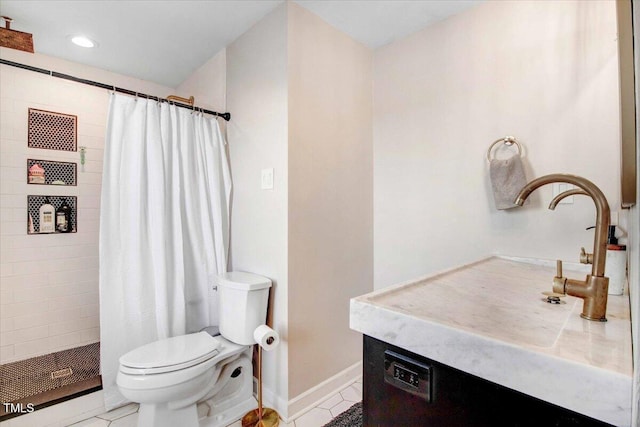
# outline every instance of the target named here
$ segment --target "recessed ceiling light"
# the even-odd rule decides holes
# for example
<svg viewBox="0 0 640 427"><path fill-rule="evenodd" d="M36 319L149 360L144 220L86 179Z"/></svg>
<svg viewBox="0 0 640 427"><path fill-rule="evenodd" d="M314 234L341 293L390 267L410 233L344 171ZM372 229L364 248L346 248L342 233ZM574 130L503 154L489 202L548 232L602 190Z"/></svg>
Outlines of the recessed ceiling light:
<svg viewBox="0 0 640 427"><path fill-rule="evenodd" d="M86 36L79 35L77 36L73 36L71 39L72 42L77 45L83 47L87 48L91 48L96 46L96 42L86 37Z"/></svg>

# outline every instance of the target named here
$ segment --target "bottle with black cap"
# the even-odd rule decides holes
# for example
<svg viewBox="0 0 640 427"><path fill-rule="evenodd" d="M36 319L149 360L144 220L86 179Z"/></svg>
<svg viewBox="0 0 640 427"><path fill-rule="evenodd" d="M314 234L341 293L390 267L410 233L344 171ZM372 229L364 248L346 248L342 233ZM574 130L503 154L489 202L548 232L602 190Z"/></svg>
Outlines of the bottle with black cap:
<svg viewBox="0 0 640 427"><path fill-rule="evenodd" d="M71 214L71 207L67 203L66 199L62 199L61 204L56 211L56 231L63 233L68 233L72 231Z"/></svg>
<svg viewBox="0 0 640 427"><path fill-rule="evenodd" d="M609 276L609 284L608 293L612 295L622 295L624 290L627 279L626 276L626 264L627 258L626 249L626 245L620 245L616 236L616 225L609 225L608 234L605 273L608 278Z"/></svg>

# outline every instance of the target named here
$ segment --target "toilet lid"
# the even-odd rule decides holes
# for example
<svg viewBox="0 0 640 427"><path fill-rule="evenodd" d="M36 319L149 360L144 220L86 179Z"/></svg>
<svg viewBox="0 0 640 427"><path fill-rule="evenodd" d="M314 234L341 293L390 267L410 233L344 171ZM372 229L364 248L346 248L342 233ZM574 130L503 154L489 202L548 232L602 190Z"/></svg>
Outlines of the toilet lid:
<svg viewBox="0 0 640 427"><path fill-rule="evenodd" d="M122 367L130 368L145 374L168 372L187 368L207 360L218 354L220 345L219 341L205 332L197 333L173 337L153 342L140 347L129 352L120 357L119 362Z"/></svg>

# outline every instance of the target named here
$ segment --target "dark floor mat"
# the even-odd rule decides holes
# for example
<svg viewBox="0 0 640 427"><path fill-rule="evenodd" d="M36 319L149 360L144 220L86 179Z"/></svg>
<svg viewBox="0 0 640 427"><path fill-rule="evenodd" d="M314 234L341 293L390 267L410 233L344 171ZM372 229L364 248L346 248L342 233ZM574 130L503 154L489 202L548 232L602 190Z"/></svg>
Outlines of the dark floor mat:
<svg viewBox="0 0 640 427"><path fill-rule="evenodd" d="M362 427L362 422L363 412L362 402L358 402L342 413L335 418L331 421L322 427Z"/></svg>

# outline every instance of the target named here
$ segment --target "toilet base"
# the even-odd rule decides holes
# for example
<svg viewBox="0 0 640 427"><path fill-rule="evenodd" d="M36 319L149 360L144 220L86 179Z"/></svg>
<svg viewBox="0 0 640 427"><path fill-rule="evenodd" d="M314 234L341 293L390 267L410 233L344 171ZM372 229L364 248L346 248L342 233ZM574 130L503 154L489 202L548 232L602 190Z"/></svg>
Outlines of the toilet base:
<svg viewBox="0 0 640 427"><path fill-rule="evenodd" d="M166 404L153 405L149 404L140 405L138 417L138 427L173 427L177 426L210 427L225 427L240 419L249 411L253 410L258 406L255 397L251 397L229 408L222 413L202 418L198 421L198 414L197 405L193 405L180 409L168 409Z"/></svg>
<svg viewBox="0 0 640 427"><path fill-rule="evenodd" d="M138 413L138 427L164 427L187 426L198 426L198 418L197 407L195 404L179 409L169 409L166 403L160 404L141 404Z"/></svg>
<svg viewBox="0 0 640 427"><path fill-rule="evenodd" d="M242 418L248 411L257 408L257 401L253 396L226 410L221 414L214 415L200 419L199 423L199 427L225 427Z"/></svg>

